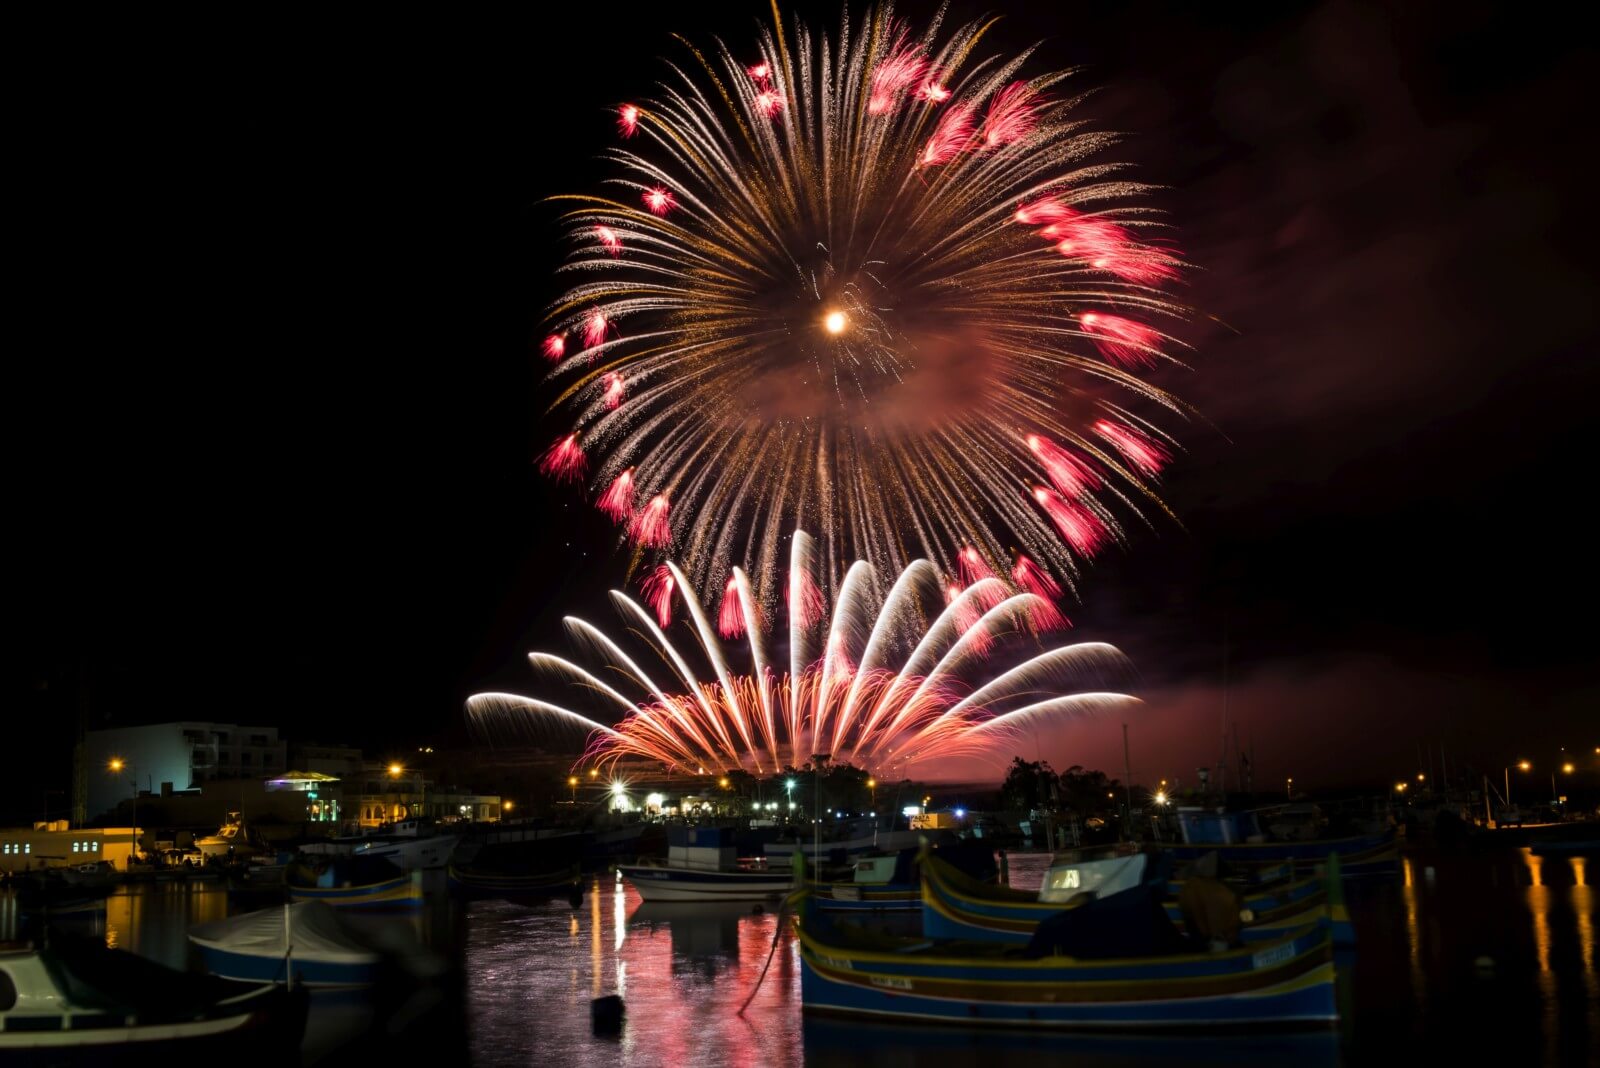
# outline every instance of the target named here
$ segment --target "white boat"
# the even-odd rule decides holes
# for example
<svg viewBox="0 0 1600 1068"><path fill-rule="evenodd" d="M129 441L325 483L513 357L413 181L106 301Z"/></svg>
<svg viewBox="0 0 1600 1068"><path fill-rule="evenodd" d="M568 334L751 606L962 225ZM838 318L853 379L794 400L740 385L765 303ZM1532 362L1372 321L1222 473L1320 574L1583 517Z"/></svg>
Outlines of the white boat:
<svg viewBox="0 0 1600 1068"><path fill-rule="evenodd" d="M196 840L194 845L204 856L226 859L247 857L268 851L258 842L254 841L239 812L230 812L227 819L216 833Z"/></svg>
<svg viewBox="0 0 1600 1068"><path fill-rule="evenodd" d="M789 871L754 867L723 869L683 866L657 860L633 865L619 865L617 871L632 883L646 902L732 901L737 902L757 902L780 897L794 889L794 877Z"/></svg>
<svg viewBox="0 0 1600 1068"><path fill-rule="evenodd" d="M862 855L891 854L901 850L918 848L924 838L936 837L930 831L882 831L841 841L824 841L816 843L809 839L779 841L766 844L764 850L768 863L777 866L790 866L795 852L802 852L809 863L815 863L819 856L825 861L831 856L841 852L851 861Z"/></svg>
<svg viewBox="0 0 1600 1068"><path fill-rule="evenodd" d="M305 1023L306 995L276 984L242 983L176 971L93 940L72 939L55 932L49 948L0 950L0 1063L7 1065L144 1064L174 1053L204 1053L227 1058L232 1064L295 1064Z"/></svg>
<svg viewBox="0 0 1600 1068"><path fill-rule="evenodd" d="M375 834L354 838L340 838L304 844L301 851L313 855L383 857L405 871L443 868L448 864L460 840L458 835L424 833L417 820L406 820Z"/></svg>
<svg viewBox="0 0 1600 1068"><path fill-rule="evenodd" d="M763 862L739 862L732 833L727 828L673 828L669 833L668 859L664 862L657 860L618 866L619 873L633 884L644 901L761 901L782 896L794 888L794 875L787 869L772 870Z"/></svg>

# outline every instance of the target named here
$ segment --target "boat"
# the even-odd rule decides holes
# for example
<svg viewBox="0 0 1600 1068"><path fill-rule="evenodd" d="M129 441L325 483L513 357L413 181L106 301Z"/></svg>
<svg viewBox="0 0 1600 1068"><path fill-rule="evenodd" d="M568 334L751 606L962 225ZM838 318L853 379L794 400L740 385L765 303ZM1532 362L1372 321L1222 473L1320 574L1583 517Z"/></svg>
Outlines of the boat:
<svg viewBox="0 0 1600 1068"><path fill-rule="evenodd" d="M922 863L921 902L923 933L930 937L1016 944L1028 943L1042 923L1087 901L1121 892L1141 883L1150 864L1145 852L1086 860L1071 859L1050 868L1040 893L1034 894L977 880L932 856ZM1230 909L1239 919L1237 938L1246 943L1273 941L1299 926L1326 921L1334 944L1344 946L1354 944L1354 931L1340 891L1328 892L1339 883L1336 859L1328 875L1247 890ZM1163 872L1155 876L1163 883L1162 908L1170 921L1184 926L1183 883L1167 882Z"/></svg>
<svg viewBox="0 0 1600 1068"><path fill-rule="evenodd" d="M586 834L563 834L537 838L525 838L476 846L461 852L448 866L448 882L453 893L472 898L535 899L564 895L581 897L581 864L585 849L593 837Z"/></svg>
<svg viewBox="0 0 1600 1068"><path fill-rule="evenodd" d="M125 951L106 948L102 939L78 938L53 931L49 946L0 949L0 1061L7 1065L144 1065L161 1056L203 1054L226 1058L230 1064L297 1064L307 1009L306 993L282 985L239 982L173 970Z"/></svg>
<svg viewBox="0 0 1600 1068"><path fill-rule="evenodd" d="M644 901L734 901L755 902L782 897L794 888L796 875L789 870L769 868L763 861L740 861L732 844L733 834L731 828L691 828L675 827L670 829L667 860L648 860L634 865L619 865L617 871L635 886Z"/></svg>
<svg viewBox="0 0 1600 1068"><path fill-rule="evenodd" d="M767 843L763 846L766 862L773 867L791 866L793 857L798 853L804 856L810 864L832 861L843 862L865 855L879 855L907 849L917 849L929 833L925 831L884 831L871 828L860 834L838 840L815 842L806 838L784 839Z"/></svg>
<svg viewBox="0 0 1600 1068"><path fill-rule="evenodd" d="M382 857L404 871L446 868L461 838L457 835L428 832L419 820L404 820L369 835L332 839L303 845L301 851L309 855Z"/></svg>
<svg viewBox="0 0 1600 1068"><path fill-rule="evenodd" d="M920 849L907 849L890 854L860 857L851 862L848 880L820 878L810 884L816 906L826 911L877 911L920 912L922 907L921 881L918 866ZM994 879L997 874L993 851L986 843L952 838L929 847L931 853L969 877L980 881Z"/></svg>
<svg viewBox="0 0 1600 1068"><path fill-rule="evenodd" d="M1224 867L1237 868L1272 866L1287 862L1301 870L1322 864L1330 855L1338 855L1344 875L1388 874L1397 870L1399 852L1396 830L1392 827L1376 832L1337 838L1298 838L1268 841L1261 827L1259 814L1254 811L1214 811L1184 805L1177 814L1184 841L1164 846L1175 862L1193 861L1215 851Z"/></svg>
<svg viewBox="0 0 1600 1068"><path fill-rule="evenodd" d="M364 942L337 910L323 901L307 901L278 908L268 908L196 926L188 931L189 941L196 947L206 971L224 978L260 982L284 981L292 974L295 983L314 987L370 985L376 978L381 956Z"/></svg>
<svg viewBox="0 0 1600 1068"><path fill-rule="evenodd" d="M270 853L271 850L254 830L246 825L238 811L232 811L216 833L196 840L193 845L207 858L215 857L226 860L246 857L261 853Z"/></svg>
<svg viewBox="0 0 1600 1068"><path fill-rule="evenodd" d="M318 900L339 908L378 910L420 908L423 898L419 875L402 871L383 858L336 858L319 866L301 862L290 867L285 876L291 902Z"/></svg>
<svg viewBox="0 0 1600 1068"><path fill-rule="evenodd" d="M914 1021L1037 1028L1100 1029L1223 1028L1262 1025L1330 1025L1337 1020L1332 935L1326 924L1308 924L1270 942L1217 952L1189 949L1160 909L1160 884L1151 882L1062 912L1026 948L892 935L869 931L817 909L804 888L789 899L796 914L802 964L802 1000L805 1011Z"/></svg>

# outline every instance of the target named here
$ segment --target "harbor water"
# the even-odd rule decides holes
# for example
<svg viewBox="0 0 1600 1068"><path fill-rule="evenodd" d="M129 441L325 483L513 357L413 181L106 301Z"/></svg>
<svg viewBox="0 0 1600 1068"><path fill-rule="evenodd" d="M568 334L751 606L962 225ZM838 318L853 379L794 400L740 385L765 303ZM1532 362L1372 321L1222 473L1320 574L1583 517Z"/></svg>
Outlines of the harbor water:
<svg viewBox="0 0 1600 1068"><path fill-rule="evenodd" d="M836 1064L880 1068L994 1068L997 1057L1041 1057L1082 1066L1375 1064L1413 1058L1429 1063L1590 1064L1600 1055L1600 968L1596 961L1596 865L1582 857L1540 858L1524 849L1483 855L1408 855L1396 877L1350 880L1347 890L1359 946L1339 961L1342 1025L1317 1033L1251 1033L1227 1036L1065 1035L874 1024L802 1016L797 945L776 905L643 904L632 887L609 874L592 878L577 909L563 899L533 906L494 900L455 903L430 882L429 904L420 916L395 917L452 964L453 981L376 1000L367 994L316 992L305 1047L305 1063L345 1064L352 1054L438 1058L487 1068ZM95 915L78 921L103 934L107 943L180 968L189 964L186 928L229 914L230 898L218 884L157 884L121 888ZM627 1014L620 1035L600 1038L591 1032L590 1000L620 994ZM1009 860L1013 886L1037 887L1048 858L1020 853ZM14 900L0 895L0 937L12 934L17 919Z"/></svg>

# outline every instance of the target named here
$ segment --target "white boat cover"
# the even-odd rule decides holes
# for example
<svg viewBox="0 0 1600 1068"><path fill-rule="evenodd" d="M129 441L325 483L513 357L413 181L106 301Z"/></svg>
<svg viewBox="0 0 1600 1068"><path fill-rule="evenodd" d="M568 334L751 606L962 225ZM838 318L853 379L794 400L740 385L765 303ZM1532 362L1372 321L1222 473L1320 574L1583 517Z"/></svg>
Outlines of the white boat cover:
<svg viewBox="0 0 1600 1068"><path fill-rule="evenodd" d="M1141 884L1143 880L1147 858L1142 852L1131 855L1056 864L1047 870L1037 898L1042 902L1066 902L1081 893L1091 892L1103 898Z"/></svg>
<svg viewBox="0 0 1600 1068"><path fill-rule="evenodd" d="M364 964L376 962L380 957L333 907L321 901L307 901L288 906L294 959L345 964ZM190 928L189 937L194 943L224 951L252 956L282 958L286 953L284 907L273 907Z"/></svg>

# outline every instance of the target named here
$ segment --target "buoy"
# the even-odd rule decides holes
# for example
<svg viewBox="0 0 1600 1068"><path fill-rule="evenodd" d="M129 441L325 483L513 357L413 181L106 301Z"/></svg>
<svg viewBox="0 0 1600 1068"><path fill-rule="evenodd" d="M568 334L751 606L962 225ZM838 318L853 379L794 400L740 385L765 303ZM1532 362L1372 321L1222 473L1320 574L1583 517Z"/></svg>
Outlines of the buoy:
<svg viewBox="0 0 1600 1068"><path fill-rule="evenodd" d="M622 1028L624 1013L624 1004L619 995L607 995L591 1000L591 1023L593 1034L606 1035L618 1034Z"/></svg>

